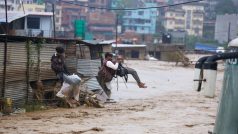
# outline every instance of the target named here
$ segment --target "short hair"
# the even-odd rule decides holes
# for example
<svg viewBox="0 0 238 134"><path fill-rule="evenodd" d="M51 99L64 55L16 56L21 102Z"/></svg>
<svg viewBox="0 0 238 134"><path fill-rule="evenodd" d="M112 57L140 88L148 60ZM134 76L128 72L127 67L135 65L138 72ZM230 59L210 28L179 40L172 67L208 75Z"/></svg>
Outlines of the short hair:
<svg viewBox="0 0 238 134"><path fill-rule="evenodd" d="M57 53L61 54L65 52L64 48L62 47L56 47L55 49Z"/></svg>
<svg viewBox="0 0 238 134"><path fill-rule="evenodd" d="M105 58L109 57L113 57L113 54L107 52L105 55Z"/></svg>

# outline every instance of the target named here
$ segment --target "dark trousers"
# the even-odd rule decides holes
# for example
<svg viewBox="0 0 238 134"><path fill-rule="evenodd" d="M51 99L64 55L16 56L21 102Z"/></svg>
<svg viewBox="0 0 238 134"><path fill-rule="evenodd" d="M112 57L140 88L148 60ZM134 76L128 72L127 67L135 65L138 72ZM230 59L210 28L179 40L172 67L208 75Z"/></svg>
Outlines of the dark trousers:
<svg viewBox="0 0 238 134"><path fill-rule="evenodd" d="M134 69L128 67L124 67L127 69L129 75L130 74L131 74L138 84L141 83L140 79L137 73Z"/></svg>
<svg viewBox="0 0 238 134"><path fill-rule="evenodd" d="M96 77L98 81L104 92L105 92L109 99L111 96L111 90L107 88L106 83L107 82L104 82L102 78L99 76Z"/></svg>

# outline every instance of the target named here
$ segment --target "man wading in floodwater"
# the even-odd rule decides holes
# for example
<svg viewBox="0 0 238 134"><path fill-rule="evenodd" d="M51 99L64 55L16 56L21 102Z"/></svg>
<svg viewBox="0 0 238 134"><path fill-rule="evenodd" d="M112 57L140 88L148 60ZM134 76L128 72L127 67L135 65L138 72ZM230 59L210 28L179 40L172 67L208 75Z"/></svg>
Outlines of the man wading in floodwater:
<svg viewBox="0 0 238 134"><path fill-rule="evenodd" d="M120 72L116 72L122 69L119 69L123 67L124 69L125 72L124 75L131 74L137 82L139 88L147 88L144 83L141 82L137 73L134 69L126 67L124 67L122 65L123 58L120 56L117 58L118 62L114 62L112 61L113 55L110 53L106 53L105 56L105 60L103 61L103 65L99 72L98 73L98 79L99 83L107 95L110 100L111 95L111 91L112 87L111 86L111 81L116 74L120 74Z"/></svg>

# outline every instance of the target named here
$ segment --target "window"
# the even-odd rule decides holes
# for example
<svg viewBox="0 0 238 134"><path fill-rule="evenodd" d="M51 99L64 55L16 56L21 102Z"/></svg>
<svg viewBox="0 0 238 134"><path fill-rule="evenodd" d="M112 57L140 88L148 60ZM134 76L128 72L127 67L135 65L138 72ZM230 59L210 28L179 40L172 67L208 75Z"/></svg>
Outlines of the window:
<svg viewBox="0 0 238 134"><path fill-rule="evenodd" d="M56 21L58 24L59 22L59 18L57 16Z"/></svg>
<svg viewBox="0 0 238 134"><path fill-rule="evenodd" d="M139 51L133 50L131 52L131 58L139 58Z"/></svg>
<svg viewBox="0 0 238 134"><path fill-rule="evenodd" d="M27 20L27 28L32 29L40 29L40 18L34 17L28 17Z"/></svg>
<svg viewBox="0 0 238 134"><path fill-rule="evenodd" d="M144 15L144 11L139 11L138 14L140 15Z"/></svg>
<svg viewBox="0 0 238 134"><path fill-rule="evenodd" d="M56 11L57 16L58 15L60 14L60 10L58 8Z"/></svg>
<svg viewBox="0 0 238 134"><path fill-rule="evenodd" d="M129 16L131 16L132 12L131 14L131 11L128 11L127 14Z"/></svg>

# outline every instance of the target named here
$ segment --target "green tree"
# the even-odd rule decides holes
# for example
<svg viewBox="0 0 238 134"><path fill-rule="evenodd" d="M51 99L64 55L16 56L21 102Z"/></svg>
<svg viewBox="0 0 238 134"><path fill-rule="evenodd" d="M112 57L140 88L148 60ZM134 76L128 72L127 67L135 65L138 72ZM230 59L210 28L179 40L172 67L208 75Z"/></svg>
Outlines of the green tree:
<svg viewBox="0 0 238 134"><path fill-rule="evenodd" d="M238 13L238 10L236 6L232 0L219 0L215 8L216 13L219 14L234 14Z"/></svg>
<svg viewBox="0 0 238 134"><path fill-rule="evenodd" d="M195 43L199 42L200 40L200 38L196 36L186 36L185 39L185 45L187 49L194 49L195 45Z"/></svg>

